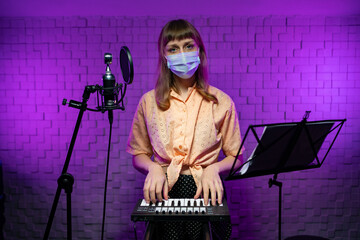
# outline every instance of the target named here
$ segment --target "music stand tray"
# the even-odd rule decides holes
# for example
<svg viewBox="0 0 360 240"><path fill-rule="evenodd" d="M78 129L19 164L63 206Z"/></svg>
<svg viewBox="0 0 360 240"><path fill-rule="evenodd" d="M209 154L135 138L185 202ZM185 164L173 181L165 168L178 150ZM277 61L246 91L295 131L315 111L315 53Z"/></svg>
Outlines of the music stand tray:
<svg viewBox="0 0 360 240"><path fill-rule="evenodd" d="M229 174L226 180L233 180L261 176L274 174L273 178L269 180L269 187L275 185L279 187L279 240L281 239L281 221L282 183L277 180L277 174L282 173L310 169L321 167L336 139L346 119L338 120L330 120L306 122L310 112L308 111L301 122L255 125L250 125L247 130ZM235 168L236 161L250 131L252 132L257 142L257 145L248 160L239 167ZM319 160L318 153L328 134L336 130L338 131L333 139L322 160ZM254 129L264 127L263 133L260 138Z"/></svg>

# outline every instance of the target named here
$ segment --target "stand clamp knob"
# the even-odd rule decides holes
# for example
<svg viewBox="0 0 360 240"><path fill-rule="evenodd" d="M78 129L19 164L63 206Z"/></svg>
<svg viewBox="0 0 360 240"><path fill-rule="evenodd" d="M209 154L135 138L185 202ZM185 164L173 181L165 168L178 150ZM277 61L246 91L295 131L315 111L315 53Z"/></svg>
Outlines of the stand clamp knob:
<svg viewBox="0 0 360 240"><path fill-rule="evenodd" d="M59 177L57 181L59 186L63 189L64 189L66 193L71 193L73 189L74 179L74 178L71 174L67 173L64 173Z"/></svg>

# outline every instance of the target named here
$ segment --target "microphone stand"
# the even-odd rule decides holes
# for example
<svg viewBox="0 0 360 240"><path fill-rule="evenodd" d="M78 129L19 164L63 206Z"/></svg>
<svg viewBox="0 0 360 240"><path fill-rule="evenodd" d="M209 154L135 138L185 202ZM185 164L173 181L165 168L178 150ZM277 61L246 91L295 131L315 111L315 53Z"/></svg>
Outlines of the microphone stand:
<svg viewBox="0 0 360 240"><path fill-rule="evenodd" d="M67 239L70 240L72 239L71 214L71 196L74 180L73 176L67 172L73 150L83 115L83 114L87 108L87 102L90 96L90 94L96 92L96 87L92 85L85 86L85 89L82 98L83 98L81 103L76 101L71 100L68 106L80 109L79 113L71 141L68 151L65 163L64 164L61 176L57 179L58 185L57 190L54 199L50 215L47 224L47 225L43 240L47 240L49 236L52 224L62 189L64 189L66 193L67 197ZM66 105L66 100L64 98L63 105Z"/></svg>
<svg viewBox="0 0 360 240"><path fill-rule="evenodd" d="M67 239L72 240L71 209L71 194L73 189L74 177L70 174L67 171L72 153L80 126L84 112L87 110L98 112L103 112L108 111L108 116L110 125L110 129L108 150L106 172L105 180L104 197L103 217L101 239L103 239L104 235L105 212L106 202L107 185L110 153L113 118L113 110L118 109L125 110L123 100L125 95L127 84L131 84L133 80L133 65L131 55L129 49L125 46L123 46L120 52L120 64L125 83L124 92L122 88L123 84L116 84L114 75L111 73L109 65L112 60L112 55L109 53L105 53L104 58L107 65L106 73L103 77L103 80L112 81L112 82L104 84L104 88L98 85L87 85L82 96L82 102L72 100L68 103L70 107L76 108L80 110L72 137L61 175L57 181L58 185L51 210L44 235L43 240L47 240L49 236L52 224L62 189L64 189L67 196ZM97 101L98 105L97 109L87 108L87 102L91 94L91 93L97 92ZM63 106L67 104L66 99L62 101ZM121 99L118 101L118 95L121 91ZM101 95L101 106L99 101L100 97Z"/></svg>
<svg viewBox="0 0 360 240"><path fill-rule="evenodd" d="M106 167L105 182L104 191L103 210L102 226L101 235L101 240L105 239L104 238L105 222L106 207L107 189L108 177L109 165L110 153L111 141L112 133L113 115L113 110L108 110L108 116L110 127L109 138L108 147L108 151Z"/></svg>

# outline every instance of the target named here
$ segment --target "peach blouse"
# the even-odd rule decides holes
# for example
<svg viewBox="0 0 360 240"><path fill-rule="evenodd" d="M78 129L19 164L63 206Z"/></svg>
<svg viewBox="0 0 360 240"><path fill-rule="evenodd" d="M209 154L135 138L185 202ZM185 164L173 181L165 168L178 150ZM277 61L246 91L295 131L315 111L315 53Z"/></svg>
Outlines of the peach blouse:
<svg viewBox="0 0 360 240"><path fill-rule="evenodd" d="M143 95L138 105L133 121L127 145L127 152L133 155L146 154L150 157L154 156L154 160L162 166L168 166L167 173L169 188L170 190L177 180L183 165L188 166L198 187L201 177L203 168L217 161L221 148L226 156L236 156L241 143L239 124L235 106L231 98L226 94L217 88L210 86L208 91L217 97L219 104L205 100L194 87L188 89L188 97L184 100L172 89L170 93L170 108L165 111L158 108L156 103L154 90L149 91Z"/></svg>

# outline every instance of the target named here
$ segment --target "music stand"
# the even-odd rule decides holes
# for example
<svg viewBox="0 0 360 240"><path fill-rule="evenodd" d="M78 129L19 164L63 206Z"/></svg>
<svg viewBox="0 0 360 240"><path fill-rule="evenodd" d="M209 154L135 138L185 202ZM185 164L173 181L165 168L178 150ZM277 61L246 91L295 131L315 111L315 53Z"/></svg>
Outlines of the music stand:
<svg viewBox="0 0 360 240"><path fill-rule="evenodd" d="M246 132L229 174L226 180L233 180L261 176L274 174L273 178L268 182L270 188L274 185L279 187L279 217L278 221L279 233L279 240L281 239L281 221L282 187L282 182L277 181L277 174L282 173L317 168L321 167L336 139L346 119L338 120L330 120L306 122L310 112L306 112L302 122L255 125L250 125ZM257 142L257 145L248 160L239 167L235 169L235 164L242 148L250 131L252 132ZM322 160L319 160L318 153L322 145L328 134L334 131L337 128L336 134L331 143ZM255 130L255 129L261 127L265 127L260 139Z"/></svg>

